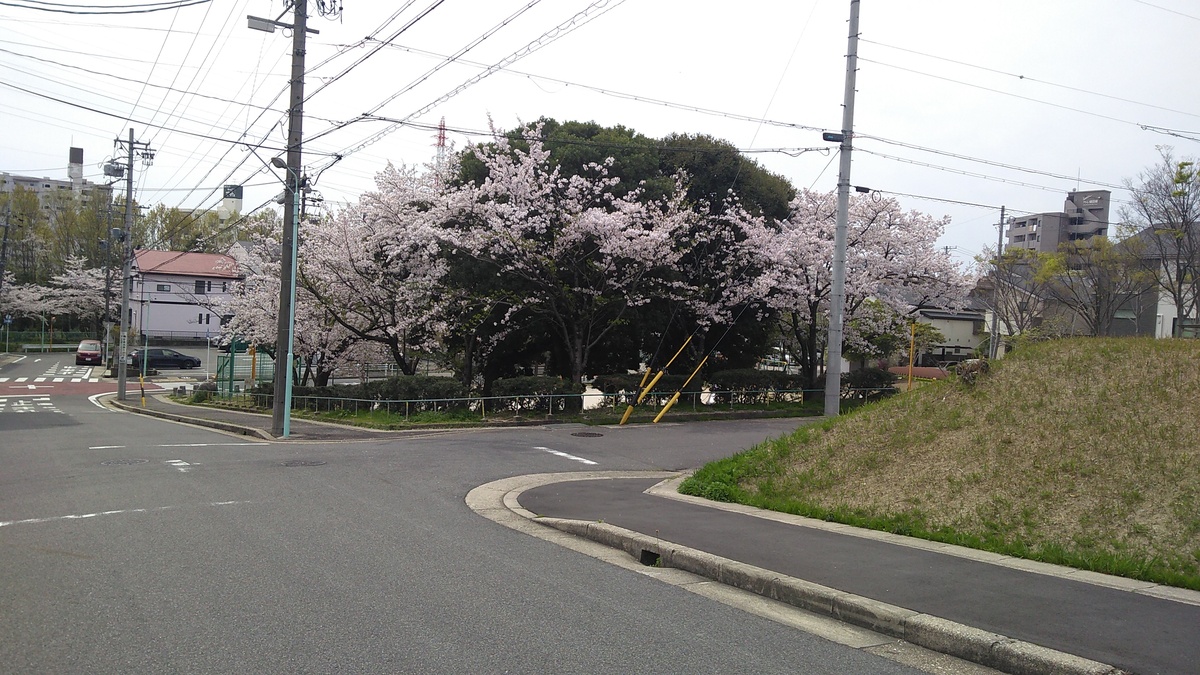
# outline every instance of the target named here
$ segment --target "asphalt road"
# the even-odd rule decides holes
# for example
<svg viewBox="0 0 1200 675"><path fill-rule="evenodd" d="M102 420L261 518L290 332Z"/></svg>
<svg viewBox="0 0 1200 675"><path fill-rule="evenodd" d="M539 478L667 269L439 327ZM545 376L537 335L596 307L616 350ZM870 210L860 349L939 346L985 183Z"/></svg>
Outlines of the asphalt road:
<svg viewBox="0 0 1200 675"><path fill-rule="evenodd" d="M500 477L552 471L691 467L794 427L794 420L753 421L604 430L601 437L574 436L584 428L564 427L435 434L361 443L264 443L101 408L83 394L0 395L0 588L4 619L0 624L0 673L276 672L696 672L917 673L861 650L844 647L514 531L474 514L463 502L469 489ZM0 376L49 367L44 361L0 367Z"/></svg>

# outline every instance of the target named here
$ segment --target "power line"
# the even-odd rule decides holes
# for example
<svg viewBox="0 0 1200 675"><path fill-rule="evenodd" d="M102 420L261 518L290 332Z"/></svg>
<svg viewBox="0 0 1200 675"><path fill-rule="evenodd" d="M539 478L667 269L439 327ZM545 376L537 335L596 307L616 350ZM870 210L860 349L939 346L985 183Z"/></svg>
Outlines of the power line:
<svg viewBox="0 0 1200 675"><path fill-rule="evenodd" d="M588 23L595 18L622 4L626 0L595 0L590 5L529 43L494 64L481 73L469 78L457 87L417 110L404 117L402 121L395 123L337 154L337 159L317 171L319 173L344 157L357 152L377 142L400 127L402 123L424 114L482 80L507 66L531 54Z"/></svg>
<svg viewBox="0 0 1200 675"><path fill-rule="evenodd" d="M130 78L103 71L94 70L74 65L0 48L0 52L49 64L60 67L131 83L141 84L145 83L149 87L205 99L233 104L241 106L282 113L287 111L266 108L250 103L198 92L166 85L156 84L148 82L146 78L140 79ZM82 52L71 52L82 54Z"/></svg>
<svg viewBox="0 0 1200 675"><path fill-rule="evenodd" d="M1138 126L1139 123L1088 110L1042 100L954 79L879 61L860 57L859 60L870 63L964 86L1053 107L1130 125Z"/></svg>
<svg viewBox="0 0 1200 675"><path fill-rule="evenodd" d="M23 9L28 9L52 13L60 13L78 15L117 15L144 14L183 8L211 2L211 0L180 0L167 6L155 7L148 5L131 5L127 7L147 7L143 9L109 9L91 6L57 4L59 3L40 2L36 0L20 0L24 2L55 6L61 8L41 7L29 4L20 4L10 1L0 1L0 6L6 6ZM78 7L82 9L62 9L62 7Z"/></svg>
<svg viewBox="0 0 1200 675"><path fill-rule="evenodd" d="M825 128L728 112L686 104L677 103L638 94L627 93L514 69L503 67L498 71L532 80L541 80L584 89L615 98L644 103L735 120L780 127L822 132ZM429 51L401 45L389 45L390 48L397 49L411 53L445 60L448 56ZM480 68L489 68L488 64L459 58L458 63Z"/></svg>
<svg viewBox="0 0 1200 675"><path fill-rule="evenodd" d="M1200 114L1179 110L1131 99L1039 79L1024 75L970 63L959 60L932 54L862 38L859 39L864 42L891 49L988 72L1015 78L1024 81L1032 82L1076 92L1156 109L1168 112L1200 118Z"/></svg>
<svg viewBox="0 0 1200 675"><path fill-rule="evenodd" d="M1063 180L1078 181L1083 180L1079 177L1060 174L979 158L917 145L901 141L897 141L867 134L856 134L854 138L874 140L883 143L907 148L958 159L984 164L1001 168L1050 177ZM1084 182L1113 189L1124 189L1124 186L1089 179Z"/></svg>
<svg viewBox="0 0 1200 675"><path fill-rule="evenodd" d="M1145 0L1134 0L1135 2L1167 12L1195 20L1200 21L1200 17L1188 14L1148 2Z"/></svg>
<svg viewBox="0 0 1200 675"><path fill-rule="evenodd" d="M31 90L8 82L0 81L0 86L5 86L44 99L104 116L120 119L126 119L124 116L83 105ZM235 146L244 146L248 148L265 149L279 152L285 149L280 147L270 147L260 144L256 145L245 141L222 138L204 134L177 129L171 129L176 133L197 138L221 142ZM163 125L129 119L128 121L144 126L154 128L168 128ZM307 151L311 154L331 156L337 156L333 153L326 153Z"/></svg>

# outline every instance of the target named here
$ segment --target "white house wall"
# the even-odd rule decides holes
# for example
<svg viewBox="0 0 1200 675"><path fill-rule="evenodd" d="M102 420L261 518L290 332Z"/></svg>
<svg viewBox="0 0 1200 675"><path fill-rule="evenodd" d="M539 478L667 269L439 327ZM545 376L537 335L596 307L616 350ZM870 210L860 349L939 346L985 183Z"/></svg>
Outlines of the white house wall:
<svg viewBox="0 0 1200 675"><path fill-rule="evenodd" d="M145 278L135 277L130 298L131 320L138 333L153 338L203 338L215 336L220 332L220 314L210 307L230 297L236 280L230 279L174 275L151 275ZM204 283L206 293L200 294L196 293L195 285L198 280ZM166 286L169 290L160 290Z"/></svg>

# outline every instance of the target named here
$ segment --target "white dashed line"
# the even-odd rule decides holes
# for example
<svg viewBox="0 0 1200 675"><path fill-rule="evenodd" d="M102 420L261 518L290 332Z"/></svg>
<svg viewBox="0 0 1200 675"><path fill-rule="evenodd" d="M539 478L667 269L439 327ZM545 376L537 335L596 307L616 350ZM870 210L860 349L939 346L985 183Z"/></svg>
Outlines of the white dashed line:
<svg viewBox="0 0 1200 675"><path fill-rule="evenodd" d="M539 450L561 457L582 463L588 465L596 465L597 462L552 449L547 447L539 446L535 446L534 449Z"/></svg>
<svg viewBox="0 0 1200 675"><path fill-rule="evenodd" d="M146 513L181 508L177 506L162 506L162 507L115 510L91 513L42 518L37 518L9 521L0 521L0 528L14 525L44 523L56 521L88 519L100 516L139 513ZM252 503L248 501L228 501L224 502L209 502L208 506L221 506Z"/></svg>
<svg viewBox="0 0 1200 675"><path fill-rule="evenodd" d="M163 462L171 466L172 466L182 472L188 472L192 466L188 462L181 460L166 460Z"/></svg>

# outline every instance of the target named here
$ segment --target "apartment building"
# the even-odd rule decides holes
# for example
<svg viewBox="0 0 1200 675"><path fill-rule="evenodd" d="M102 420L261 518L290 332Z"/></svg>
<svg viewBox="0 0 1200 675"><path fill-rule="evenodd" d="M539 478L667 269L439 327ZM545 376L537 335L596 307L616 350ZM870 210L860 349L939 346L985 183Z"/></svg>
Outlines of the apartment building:
<svg viewBox="0 0 1200 675"><path fill-rule="evenodd" d="M1061 243L1083 240L1096 236L1106 237L1110 226L1109 217L1111 192L1107 190L1071 191L1064 202L1063 211L1034 214L1017 218L1011 218L1007 224L1007 248L1026 249L1050 253L1057 251Z"/></svg>

